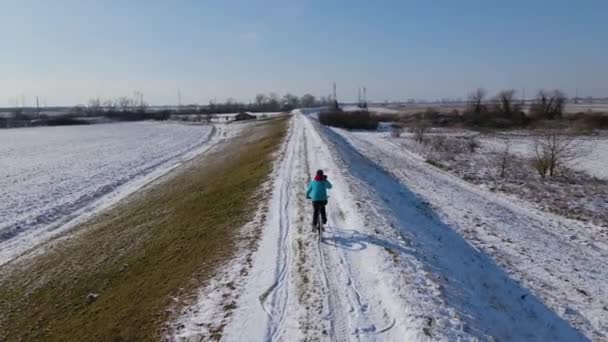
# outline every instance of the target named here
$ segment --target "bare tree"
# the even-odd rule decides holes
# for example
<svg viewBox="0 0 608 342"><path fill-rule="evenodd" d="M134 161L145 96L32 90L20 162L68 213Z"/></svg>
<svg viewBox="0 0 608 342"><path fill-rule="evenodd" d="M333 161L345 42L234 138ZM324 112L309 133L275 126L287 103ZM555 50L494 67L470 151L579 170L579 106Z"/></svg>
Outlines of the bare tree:
<svg viewBox="0 0 608 342"><path fill-rule="evenodd" d="M316 99L313 95L309 94L304 94L301 99L301 103L302 107L314 107L316 104Z"/></svg>
<svg viewBox="0 0 608 342"><path fill-rule="evenodd" d="M332 98L334 98L330 95L326 95L328 96L321 96L316 104L320 106L329 106L331 105L333 101Z"/></svg>
<svg viewBox="0 0 608 342"><path fill-rule="evenodd" d="M87 111L87 109L85 106L81 105L76 105L70 109L68 114L71 116L76 117L80 117L84 115Z"/></svg>
<svg viewBox="0 0 608 342"><path fill-rule="evenodd" d="M300 103L300 101L298 97L289 93L285 95L284 94L283 100L284 104L290 108L295 108L299 107Z"/></svg>
<svg viewBox="0 0 608 342"><path fill-rule="evenodd" d="M535 155L533 159L534 166L539 174L542 178L555 176L558 170L566 166L566 164L579 158L583 152L579 144L573 135L567 133L562 130L556 129L550 129L539 134L534 140L534 149Z"/></svg>
<svg viewBox="0 0 608 342"><path fill-rule="evenodd" d="M556 90L549 92L543 90L539 91L535 100L530 109L531 116L541 119L550 119L548 120L558 119L562 117L564 110L566 101L566 97L564 93L558 90Z"/></svg>
<svg viewBox="0 0 608 342"><path fill-rule="evenodd" d="M494 107L497 114L508 117L520 112L521 110L520 106L518 102L515 97L515 90L505 90L498 93L495 99L495 103Z"/></svg>
<svg viewBox="0 0 608 342"><path fill-rule="evenodd" d="M394 138L399 138L401 135L403 131L403 126L402 128L401 124L396 123L392 123L390 127L390 136Z"/></svg>
<svg viewBox="0 0 608 342"><path fill-rule="evenodd" d="M280 100L279 96L275 93L270 93L268 96L268 110L272 111L276 111L280 110Z"/></svg>
<svg viewBox="0 0 608 342"><path fill-rule="evenodd" d="M116 104L119 110L123 112L127 112L131 109L132 105L132 99L131 99L127 97L121 97L116 100Z"/></svg>
<svg viewBox="0 0 608 342"><path fill-rule="evenodd" d="M428 131L429 127L426 117L425 113L417 115L413 125L411 129L412 133L414 133L414 140L422 144L423 142L424 144L426 132Z"/></svg>
<svg viewBox="0 0 608 342"><path fill-rule="evenodd" d="M258 108L260 108L264 106L267 102L268 101L268 97L264 94L257 94L255 99L255 103Z"/></svg>
<svg viewBox="0 0 608 342"><path fill-rule="evenodd" d="M112 112L116 111L117 106L116 102L110 99L103 101L103 106L108 112Z"/></svg>
<svg viewBox="0 0 608 342"><path fill-rule="evenodd" d="M102 112L102 106L101 102L99 98L97 98L89 100L87 107L87 112L88 114L93 116L100 115Z"/></svg>
<svg viewBox="0 0 608 342"><path fill-rule="evenodd" d="M469 112L475 114L480 115L485 112L487 108L485 107L484 103L487 93L484 88L479 88L474 92L468 95L468 99L467 106Z"/></svg>
<svg viewBox="0 0 608 342"><path fill-rule="evenodd" d="M144 96L143 92L139 91L134 91L134 97L132 101L132 106L133 104L134 109L141 113L145 113L148 107L148 105L144 100Z"/></svg>
<svg viewBox="0 0 608 342"><path fill-rule="evenodd" d="M498 155L497 162L498 162L499 176L502 178L504 178L506 174L506 170L507 170L511 162L512 156L510 152L511 146L511 139L506 137L504 145L502 149Z"/></svg>

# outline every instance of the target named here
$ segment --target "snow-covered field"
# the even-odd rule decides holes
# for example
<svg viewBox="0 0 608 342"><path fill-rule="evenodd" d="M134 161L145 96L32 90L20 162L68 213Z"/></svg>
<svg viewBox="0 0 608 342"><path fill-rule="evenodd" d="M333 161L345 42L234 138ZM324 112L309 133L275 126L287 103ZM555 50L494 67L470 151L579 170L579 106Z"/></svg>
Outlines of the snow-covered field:
<svg viewBox="0 0 608 342"><path fill-rule="evenodd" d="M608 294L604 285L608 280L605 266L608 262L608 230L591 224L568 219L536 210L532 204L480 188L426 164L423 158L392 142L384 135L363 133L347 134L355 146L418 194L434 208L441 218L476 248L488 255L514 279L533 294L552 311L594 340L604 341L608 336ZM497 296L505 294L495 289Z"/></svg>
<svg viewBox="0 0 608 342"><path fill-rule="evenodd" d="M273 175L272 193L267 212L261 213L262 236L256 249L244 249L240 257L226 263L219 274L201 288L199 296L171 326L173 340L195 341L221 338L226 341L285 341L308 340L356 341L480 340L485 341L602 341L608 339L608 296L605 285L608 281L608 237L598 235L585 224L537 210L524 202L485 190L428 165L421 157L391 143L383 133L356 133L321 127L311 115L296 114L292 121L288 138ZM304 197L305 186L317 168L325 170L334 186L330 193L327 229L319 243L310 227L311 207Z"/></svg>
<svg viewBox="0 0 608 342"><path fill-rule="evenodd" d="M216 130L209 126L146 122L82 126L46 127L0 130L0 266L33 246L57 234L69 226L68 222L80 219L103 207L111 204L173 168L182 161L191 158L206 149Z"/></svg>
<svg viewBox="0 0 608 342"><path fill-rule="evenodd" d="M603 131L601 135L595 136L583 137L576 139L575 143L581 152L579 157L569 162L568 166L576 170L585 172L592 176L608 180L608 135ZM510 134L504 134L495 136L485 136L481 138L482 147L497 151L504 149L506 138L511 142L510 152L526 158L530 158L534 156L534 139L531 135Z"/></svg>

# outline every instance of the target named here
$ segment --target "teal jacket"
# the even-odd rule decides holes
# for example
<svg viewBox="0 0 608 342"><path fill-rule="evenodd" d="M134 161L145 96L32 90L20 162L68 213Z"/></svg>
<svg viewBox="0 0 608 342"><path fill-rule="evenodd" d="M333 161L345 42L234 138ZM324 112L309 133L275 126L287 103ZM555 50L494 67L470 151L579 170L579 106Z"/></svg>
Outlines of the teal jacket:
<svg viewBox="0 0 608 342"><path fill-rule="evenodd" d="M308 199L309 197L313 201L327 201L328 197L327 194L327 190L332 188L332 184L326 180L318 181L314 180L310 182L306 194Z"/></svg>

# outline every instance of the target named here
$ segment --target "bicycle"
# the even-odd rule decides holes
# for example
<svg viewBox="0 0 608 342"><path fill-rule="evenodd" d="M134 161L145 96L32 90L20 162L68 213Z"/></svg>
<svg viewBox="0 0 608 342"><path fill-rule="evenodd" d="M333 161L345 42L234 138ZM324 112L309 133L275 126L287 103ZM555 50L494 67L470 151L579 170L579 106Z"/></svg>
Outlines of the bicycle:
<svg viewBox="0 0 608 342"><path fill-rule="evenodd" d="M323 207L318 209L320 210L313 209L316 211L317 217L312 220L315 221L316 219L316 225L312 227L314 232L315 228L318 234L319 241L320 239L321 241L323 231L325 230L323 220L323 214L324 212L326 217L326 203Z"/></svg>
<svg viewBox="0 0 608 342"><path fill-rule="evenodd" d="M316 227L319 241L320 241L322 236L322 232L324 231L321 214L319 211L317 214L317 223Z"/></svg>

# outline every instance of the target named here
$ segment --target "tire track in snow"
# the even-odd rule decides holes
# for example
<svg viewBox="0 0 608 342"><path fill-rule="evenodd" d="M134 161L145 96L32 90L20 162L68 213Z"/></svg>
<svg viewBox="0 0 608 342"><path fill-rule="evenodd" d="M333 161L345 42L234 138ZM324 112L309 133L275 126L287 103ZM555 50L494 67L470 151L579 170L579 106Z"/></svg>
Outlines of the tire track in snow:
<svg viewBox="0 0 608 342"><path fill-rule="evenodd" d="M331 340L335 340L336 332L335 334L334 312L331 308L335 306L333 302L333 298L328 290L329 288L329 278L322 251L320 241L316 242L317 247L316 251L320 261L323 284L321 291L325 299L324 312L322 316L329 321L330 327L329 336ZM307 178L307 183L303 185L306 186L311 181L310 174L311 167L309 162L310 158L308 151L308 140L307 135L303 132L303 146L304 168L303 172L306 172ZM302 118L297 115L296 120L302 120Z"/></svg>
<svg viewBox="0 0 608 342"><path fill-rule="evenodd" d="M352 284L338 280L336 276L342 267L333 263L331 256L327 255L327 251L323 248L323 244L321 240L318 244L318 254L322 272L325 280L326 286L325 290L328 295L328 308L329 313L327 317L330 321L331 327L331 341L350 341L350 335L349 328L351 324L348 316L343 313L350 313L354 311L353 306L347 311L344 304L344 295L348 295L348 289ZM316 144L309 148L314 151L314 154L308 155L307 165L316 165L316 168L322 168L327 172L328 168L336 170L325 163L314 157L322 153L318 135L314 135L316 132L306 119L300 118L304 124L303 130L312 137L307 139L307 144L312 144L313 140ZM334 219L333 203L331 207L328 204L328 227L338 221ZM315 168L310 168L308 171L309 175L315 172ZM328 261L330 264L330 271L328 271ZM346 288L339 286L344 284Z"/></svg>
<svg viewBox="0 0 608 342"><path fill-rule="evenodd" d="M351 263L347 257L345 249L323 243L319 243L319 254L322 271L327 280L329 296L331 300L331 308L332 340L340 341L365 340L374 340L376 336L392 329L396 321L386 311L381 308L370 307L368 300L358 288L357 281L351 269ZM339 172L330 152L327 148L323 149L325 143L319 133L308 119L303 118L306 134L310 135L311 148L316 153L309 157L309 163L323 169L336 171L332 179L337 179L343 177ZM332 201L328 209L328 227L345 225L344 211L341 207L346 204ZM373 310L381 312L380 317L387 318L387 322L382 329L377 329L370 314ZM315 169L309 169L309 173L313 173ZM343 189L336 189L333 191L346 191ZM318 155L327 156L324 160ZM331 233L330 228L324 234Z"/></svg>
<svg viewBox="0 0 608 342"><path fill-rule="evenodd" d="M279 215L279 229L278 252L276 268L276 277L275 281L259 298L261 304L269 319L267 326L266 340L278 340L286 317L285 313L289 297L289 287L286 282L289 278L291 256L290 239L291 233L290 228L290 213L289 208L291 204L291 196L290 191L292 178L290 173L294 168L296 160L296 151L299 132L294 129L293 120L288 139L288 146L284 155L277 182L281 182L280 186L279 203L281 203Z"/></svg>
<svg viewBox="0 0 608 342"><path fill-rule="evenodd" d="M293 219L293 215L307 212L302 201L296 200L297 196L304 196L303 190L307 184L309 165L309 146L306 132L302 123L302 117L296 116L292 119L292 125L288 143L278 177L281 183L278 201L280 205L278 225L279 235L277 250L275 280L264 292L259 298L263 308L269 318L267 323L265 340L272 341L292 339L293 326L286 326L286 321L294 322L294 316L298 317L298 334L303 334L305 339L320 339L319 331L310 332L308 327L318 327L319 323L313 320L326 319L329 323L329 339L334 340L348 340L346 339L336 339L335 326L333 316L336 308L330 288L330 279L326 267L317 268L313 265L323 264L322 253L315 234L308 230L306 234L297 234L298 226L307 224ZM301 265L292 250L297 238L309 238L308 245L316 245L319 258L318 262L307 265ZM315 292L305 299L309 302L301 303L292 299L290 287L297 291L301 290ZM303 305L304 312L315 307L315 300L319 300L318 295L321 299L323 312L316 315L303 314L294 306ZM311 278L318 274L321 284L320 288L310 288L310 284L303 283L301 277L305 275ZM305 247L300 253L307 253L309 259L314 249ZM304 274L293 274L291 270L295 267ZM321 324L321 337L325 330Z"/></svg>

